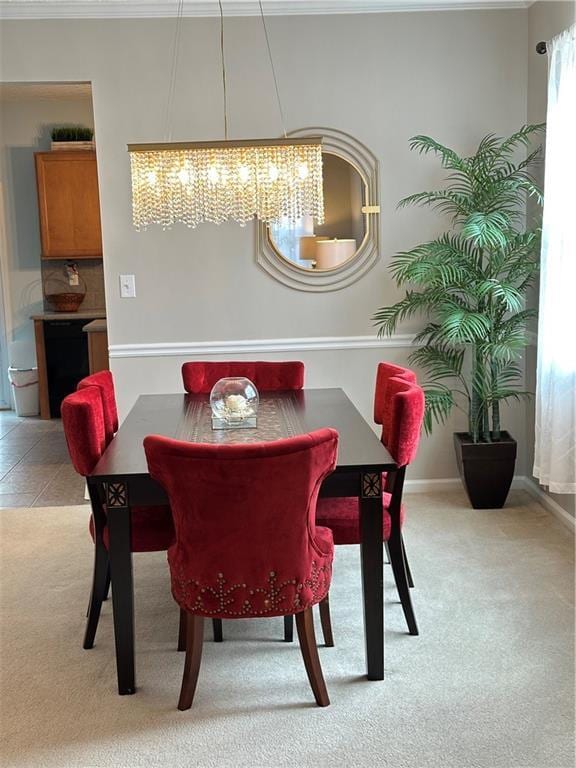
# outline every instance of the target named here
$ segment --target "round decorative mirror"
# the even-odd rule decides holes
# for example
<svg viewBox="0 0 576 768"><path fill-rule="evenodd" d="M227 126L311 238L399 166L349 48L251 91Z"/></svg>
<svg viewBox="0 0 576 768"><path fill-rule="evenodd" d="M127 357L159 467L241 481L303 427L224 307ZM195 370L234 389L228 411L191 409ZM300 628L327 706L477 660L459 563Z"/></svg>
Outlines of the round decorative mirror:
<svg viewBox="0 0 576 768"><path fill-rule="evenodd" d="M371 268L378 257L377 194L377 161L370 151L352 137L336 130L323 128L312 128L291 132L290 136L301 137L320 134L323 138L324 223L318 224L309 216L295 222L281 221L272 225L259 224L258 250L258 262L268 273L283 283L299 290L314 291L327 291L340 289L354 282Z"/></svg>

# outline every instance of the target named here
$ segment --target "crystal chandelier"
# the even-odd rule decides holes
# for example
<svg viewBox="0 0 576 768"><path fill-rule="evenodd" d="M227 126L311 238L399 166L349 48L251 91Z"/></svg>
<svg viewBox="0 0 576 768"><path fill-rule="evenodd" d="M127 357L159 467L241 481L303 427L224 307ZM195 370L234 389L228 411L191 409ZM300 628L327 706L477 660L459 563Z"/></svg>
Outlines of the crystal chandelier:
<svg viewBox="0 0 576 768"><path fill-rule="evenodd" d="M243 225L254 217L269 223L282 219L294 222L306 215L313 215L319 224L323 222L323 202L321 138L232 141L213 143L189 143L129 145L131 155L133 222L138 229L144 229L151 224L159 224L166 228L179 221L193 228L203 222L221 223L231 218Z"/></svg>
<svg viewBox="0 0 576 768"><path fill-rule="evenodd" d="M267 223L283 221L295 222L307 215L313 216L320 225L324 219L321 137L293 139L286 138L228 141L226 74L224 60L224 30L222 4L219 0L224 108L224 141L175 143L129 144L132 186L133 225L140 230L156 223L167 229L179 221L193 228L204 222L220 223L232 219L243 225L255 217ZM168 109L169 113L173 94L183 1L179 0ZM260 8L282 121L283 116L261 1Z"/></svg>

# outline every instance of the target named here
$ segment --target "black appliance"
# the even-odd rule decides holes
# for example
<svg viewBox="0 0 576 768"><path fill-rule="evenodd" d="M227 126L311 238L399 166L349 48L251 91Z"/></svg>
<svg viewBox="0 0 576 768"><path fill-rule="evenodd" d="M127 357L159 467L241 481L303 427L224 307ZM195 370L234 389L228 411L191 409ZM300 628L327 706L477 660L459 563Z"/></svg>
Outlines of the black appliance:
<svg viewBox="0 0 576 768"><path fill-rule="evenodd" d="M65 396L75 391L79 381L89 374L89 359L87 334L82 329L88 321L84 319L78 320L56 320L44 321L44 334L50 413L52 418L60 416L60 405Z"/></svg>

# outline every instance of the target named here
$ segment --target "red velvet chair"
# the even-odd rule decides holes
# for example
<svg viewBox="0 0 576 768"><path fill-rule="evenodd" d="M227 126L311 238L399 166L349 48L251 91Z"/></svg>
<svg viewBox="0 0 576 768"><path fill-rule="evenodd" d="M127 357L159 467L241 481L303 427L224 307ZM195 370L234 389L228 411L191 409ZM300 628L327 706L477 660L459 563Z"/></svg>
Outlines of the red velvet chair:
<svg viewBox="0 0 576 768"><path fill-rule="evenodd" d="M393 377L400 378L415 384L417 383L417 378L415 373L410 369L394 364L386 362L378 363L375 387L374 402L374 422L382 426L382 440L385 444L388 437L388 433L390 429L390 417L391 410L386 408L387 386L388 380Z"/></svg>
<svg viewBox="0 0 576 768"><path fill-rule="evenodd" d="M400 377L386 378L386 395L383 399L383 423L389 424L387 437L383 441L399 468L387 474L383 503L383 537L386 542L395 581L410 634L417 635L418 629L410 596L409 583L403 538L401 532L404 516L402 497L406 468L416 455L424 413L424 392L418 385ZM344 498L320 498L317 507L317 524L332 529L335 544L359 544L360 538L358 499L354 497ZM331 644L331 629L329 623L324 632L326 644ZM323 628L327 619L323 618Z"/></svg>
<svg viewBox="0 0 576 768"><path fill-rule="evenodd" d="M85 477L91 473L107 445L105 421L101 390L99 386L85 386L63 399L61 408L62 422L70 456L75 469L81 475ZM87 650L93 646L102 604L107 591L109 582L108 531L106 509L97 496L91 491L92 512L89 527L95 546L94 573L83 647ZM166 506L136 507L132 509L131 546L132 552L163 551L174 541L174 530L170 508Z"/></svg>
<svg viewBox="0 0 576 768"><path fill-rule="evenodd" d="M329 702L316 647L311 607L322 600L328 592L331 579L333 544L331 531L315 525L316 503L321 482L335 468L338 436L334 430L323 429L312 433L268 443L228 445L194 444L157 436L146 437L144 444L150 474L167 492L173 512L176 538L168 553L173 597L186 613L186 662L178 707L183 710L191 707L198 676L202 650L204 617L232 619L271 616L295 615L304 663L317 703L325 707Z"/></svg>
<svg viewBox="0 0 576 768"><path fill-rule="evenodd" d="M185 391L194 394L209 394L218 380L227 377L242 376L251 380L259 391L299 390L303 388L304 382L304 364L299 361L283 361L279 362L259 361L254 362L246 361L219 361L213 362L195 361L182 364L182 375ZM284 621L284 640L291 643L293 637L293 623L291 618L287 617ZM215 641L223 641L222 630L215 629ZM325 610L321 605L321 611Z"/></svg>
<svg viewBox="0 0 576 768"><path fill-rule="evenodd" d="M182 364L182 374L185 391L191 393L209 393L214 385L219 379L227 377L242 376L251 380L259 391L297 390L302 389L304 382L304 363L297 361L273 362L260 361L256 362L240 361L209 362L197 361Z"/></svg>
<svg viewBox="0 0 576 768"><path fill-rule="evenodd" d="M119 424L113 376L110 371L101 371L86 377L79 382L77 386L78 390L95 385L100 391L102 401L106 443L107 446L118 429Z"/></svg>
<svg viewBox="0 0 576 768"><path fill-rule="evenodd" d="M393 377L401 378L412 383L417 384L417 378L415 372L410 369L388 362L382 362L378 364L375 387L374 404L374 422L382 426L381 439L386 446L391 426L390 419L391 409L386 408L387 386L388 380ZM404 556L409 586L412 588L414 586L408 560L405 551ZM388 556L388 561L390 561L390 554L388 548L388 542L385 540L385 545ZM384 487L386 482L386 473L382 473L382 482Z"/></svg>

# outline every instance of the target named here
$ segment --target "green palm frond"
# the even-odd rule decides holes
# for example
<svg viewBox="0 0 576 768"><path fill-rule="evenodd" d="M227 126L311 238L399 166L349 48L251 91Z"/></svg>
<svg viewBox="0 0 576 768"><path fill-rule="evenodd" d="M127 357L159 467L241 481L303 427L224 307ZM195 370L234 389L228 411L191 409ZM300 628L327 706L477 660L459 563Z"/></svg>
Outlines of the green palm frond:
<svg viewBox="0 0 576 768"><path fill-rule="evenodd" d="M540 146L526 156L527 157L520 161L515 163L507 159L502 158L498 161L493 178L494 183L498 184L504 181L517 178L533 180L531 175L525 172L526 168L532 167L541 161L542 157L542 147Z"/></svg>
<svg viewBox="0 0 576 768"><path fill-rule="evenodd" d="M524 332L528 321L536 317L537 313L535 309L528 309L522 310L500 321L495 328L496 336L498 340L504 338L508 335L520 331Z"/></svg>
<svg viewBox="0 0 576 768"><path fill-rule="evenodd" d="M391 307L385 307L377 311L373 318L378 329L378 336L391 335L396 329L398 323L426 310L434 310L435 305L438 304L444 299L441 293L430 290L422 292L412 291L407 292L405 298Z"/></svg>
<svg viewBox="0 0 576 768"><path fill-rule="evenodd" d="M523 373L518 365L514 363L509 363L511 364L500 366L497 368L495 377L493 377L493 391L516 391L519 384L522 384L523 380Z"/></svg>
<svg viewBox="0 0 576 768"><path fill-rule="evenodd" d="M420 286L440 286L447 290L452 288L467 294L472 283L482 279L482 272L478 270L477 265L480 259L480 252L470 240L466 240L458 235L447 234L416 247L410 251L398 253L390 264L390 269L398 285L409 283Z"/></svg>
<svg viewBox="0 0 576 768"><path fill-rule="evenodd" d="M465 350L447 347L430 345L418 349L409 355L409 363L421 369L425 374L428 384L434 388L439 386L448 387L442 382L447 379L450 384L449 390L462 396L468 401L470 395L469 388L462 370L465 357Z"/></svg>
<svg viewBox="0 0 576 768"><path fill-rule="evenodd" d="M434 422L441 424L446 422L455 405L455 400L453 394L448 387L438 388L424 387L425 395L425 409L423 425L426 434L431 434Z"/></svg>
<svg viewBox="0 0 576 768"><path fill-rule="evenodd" d="M507 311L516 312L521 310L524 304L524 297L514 285L500 281L494 278L490 278L479 283L477 287L477 295L482 298L491 298L492 300L501 301Z"/></svg>
<svg viewBox="0 0 576 768"><path fill-rule="evenodd" d="M464 357L464 350L460 349L455 350L453 349L434 346L427 346L418 349L410 354L409 359L410 363L426 370L430 380L434 381L442 378L457 377L461 376Z"/></svg>
<svg viewBox="0 0 576 768"><path fill-rule="evenodd" d="M458 349L458 345L454 344L449 344L443 337L443 329L439 323L431 322L432 323L427 323L425 327L415 334L413 341L414 345L439 345L448 348Z"/></svg>
<svg viewBox="0 0 576 768"><path fill-rule="evenodd" d="M460 309L451 308L440 319L444 337L447 342L458 343L462 344L469 343L475 343L484 340L487 336L490 329L490 325L489 321L485 315Z"/></svg>
<svg viewBox="0 0 576 768"><path fill-rule="evenodd" d="M519 358L526 345L526 335L521 331L520 333L510 334L505 341L494 341L490 340L482 344L478 345L479 350L484 358L489 359L495 364L508 363Z"/></svg>
<svg viewBox="0 0 576 768"><path fill-rule="evenodd" d="M397 208L400 209L410 205L421 205L428 206L443 213L448 213L454 215L463 216L469 214L472 209L472 204L469 195L453 190L438 190L440 191L418 193L405 197L398 203Z"/></svg>
<svg viewBox="0 0 576 768"><path fill-rule="evenodd" d="M539 124L525 125L518 131L513 134L501 143L499 152L501 156L513 153L520 144L525 147L529 146L533 138L534 134L543 132L547 126L544 122Z"/></svg>
<svg viewBox="0 0 576 768"><path fill-rule="evenodd" d="M530 400L533 396L532 392L525 390L514 389L496 388L485 398L490 406L494 402L503 402L507 400L514 400L518 401L525 400L525 401Z"/></svg>
<svg viewBox="0 0 576 768"><path fill-rule="evenodd" d="M462 234L465 238L469 238L477 247L484 248L505 248L507 241L506 233L510 230L510 219L508 215L501 210L488 213L477 211L471 214L464 223L462 230Z"/></svg>
<svg viewBox="0 0 576 768"><path fill-rule="evenodd" d="M496 156L499 154L499 150L502 139L493 134L488 134L480 141L474 158L483 158Z"/></svg>
<svg viewBox="0 0 576 768"><path fill-rule="evenodd" d="M409 145L411 150L416 150L421 154L433 153L440 157L444 168L464 171L466 168L466 160L458 156L457 153L441 144L430 137L423 135L420 135L410 138Z"/></svg>

